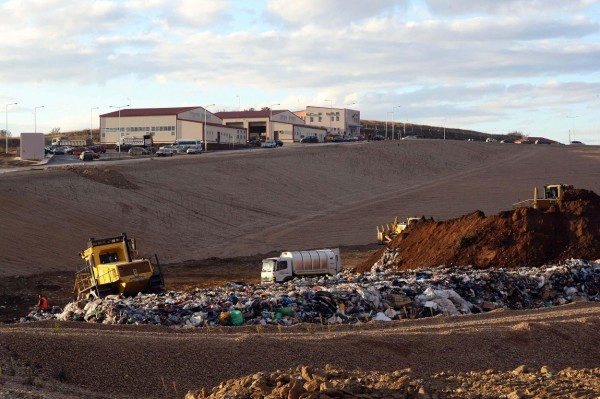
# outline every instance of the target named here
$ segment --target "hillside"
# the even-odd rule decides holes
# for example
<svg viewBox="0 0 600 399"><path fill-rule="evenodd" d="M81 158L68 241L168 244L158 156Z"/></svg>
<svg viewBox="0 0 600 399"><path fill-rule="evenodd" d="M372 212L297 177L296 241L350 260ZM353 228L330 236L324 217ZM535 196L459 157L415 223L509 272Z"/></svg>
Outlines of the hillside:
<svg viewBox="0 0 600 399"><path fill-rule="evenodd" d="M52 271L74 270L80 263L77 253L84 248L89 237L113 236L125 232L138 239L140 251L147 254L158 253L164 264L188 260L261 254L273 251L375 243L375 226L389 222L396 216L424 216L445 220L479 210L487 214L497 213L517 201L530 197L534 185L560 182L600 192L599 152L595 147L523 146L488 143L432 140L415 140L408 142L378 142L353 145L291 146L278 149L205 154L195 158L147 159L119 165L99 162L90 167L63 167L0 175L0 200L3 204L0 234L3 249L0 255L0 276L22 275Z"/></svg>

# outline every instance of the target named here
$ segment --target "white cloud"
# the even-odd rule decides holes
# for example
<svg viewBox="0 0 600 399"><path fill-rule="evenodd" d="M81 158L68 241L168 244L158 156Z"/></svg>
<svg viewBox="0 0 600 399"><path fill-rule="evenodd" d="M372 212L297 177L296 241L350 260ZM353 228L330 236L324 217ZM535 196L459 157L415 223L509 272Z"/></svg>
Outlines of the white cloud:
<svg viewBox="0 0 600 399"><path fill-rule="evenodd" d="M383 14L391 14L396 8L404 9L410 1L406 0L380 0L360 1L334 0L308 0L298 1L276 0L268 0L266 8L267 18L275 22L279 22L293 26L314 25L325 27L331 27L346 26Z"/></svg>

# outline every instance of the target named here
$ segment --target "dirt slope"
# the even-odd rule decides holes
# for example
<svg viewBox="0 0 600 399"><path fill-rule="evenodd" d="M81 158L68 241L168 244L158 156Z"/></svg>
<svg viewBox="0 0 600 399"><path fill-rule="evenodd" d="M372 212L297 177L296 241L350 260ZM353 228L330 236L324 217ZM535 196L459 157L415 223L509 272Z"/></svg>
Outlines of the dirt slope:
<svg viewBox="0 0 600 399"><path fill-rule="evenodd" d="M158 253L163 263L218 257L244 256L274 251L374 243L375 226L392 220L394 216L425 215L445 220L480 209L487 214L499 212L509 204L529 197L533 186L560 181L600 192L600 149L589 147L576 149L564 146L523 146L436 140L415 140L408 142L383 142L309 147L301 146L264 150L147 160L120 165L95 164L84 169L49 168L32 172L0 175L0 201L4 205L0 211L0 276L25 275L55 271L71 271L81 264L77 253L86 246L87 238L118 235L123 232L137 238L140 250L147 254Z"/></svg>
<svg viewBox="0 0 600 399"><path fill-rule="evenodd" d="M480 210L458 218L445 221L424 220L412 225L392 240L386 249L379 250L357 269L361 272L370 270L374 263L386 252L391 250L397 254L394 260L388 263L387 267L402 269L413 269L442 265L473 266L479 268L501 267L514 268L531 266L536 267L570 258L595 260L600 258L600 197L590 190L575 189L566 192L564 198L546 210L527 208L519 208L486 217Z"/></svg>

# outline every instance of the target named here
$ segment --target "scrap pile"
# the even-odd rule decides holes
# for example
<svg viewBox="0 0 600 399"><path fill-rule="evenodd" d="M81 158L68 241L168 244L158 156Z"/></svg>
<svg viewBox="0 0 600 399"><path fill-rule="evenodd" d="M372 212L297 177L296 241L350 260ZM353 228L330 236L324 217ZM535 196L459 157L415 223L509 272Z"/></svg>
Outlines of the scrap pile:
<svg viewBox="0 0 600 399"><path fill-rule="evenodd" d="M170 291L158 294L139 294L134 297L109 296L105 298L70 303L63 309L55 308L51 313L34 313L22 318L21 322L45 319L69 320L111 324L148 324L169 326L175 328L188 328L223 325L274 324L286 326L304 322L326 324L367 322L373 320L387 321L408 318L428 317L440 314L453 315L482 312L496 308L527 309L554 306L578 300L600 301L600 263L571 260L558 265L535 268L478 270L470 267L454 268L441 267L409 271L377 270L362 274L341 273L334 277L308 278L296 279L283 284L253 285L235 282L223 287L182 292Z"/></svg>

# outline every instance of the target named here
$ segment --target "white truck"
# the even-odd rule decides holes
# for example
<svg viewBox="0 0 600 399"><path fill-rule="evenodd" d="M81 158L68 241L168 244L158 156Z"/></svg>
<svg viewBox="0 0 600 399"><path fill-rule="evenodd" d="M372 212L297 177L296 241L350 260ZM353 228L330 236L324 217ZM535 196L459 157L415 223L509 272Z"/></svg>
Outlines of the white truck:
<svg viewBox="0 0 600 399"><path fill-rule="evenodd" d="M282 282L290 280L297 276L334 275L342 270L342 264L338 248L333 249L326 249L303 251L290 251L282 252L279 257L268 258L262 260L261 282L265 283L270 282Z"/></svg>
<svg viewBox="0 0 600 399"><path fill-rule="evenodd" d="M53 146L68 146L77 147L89 145L88 140L84 139L79 139L77 140L60 137L58 138L53 138L51 144Z"/></svg>

